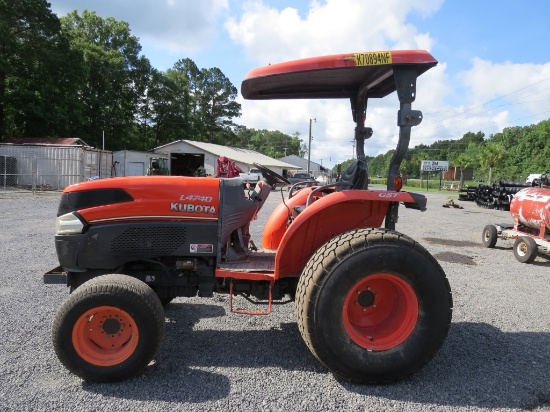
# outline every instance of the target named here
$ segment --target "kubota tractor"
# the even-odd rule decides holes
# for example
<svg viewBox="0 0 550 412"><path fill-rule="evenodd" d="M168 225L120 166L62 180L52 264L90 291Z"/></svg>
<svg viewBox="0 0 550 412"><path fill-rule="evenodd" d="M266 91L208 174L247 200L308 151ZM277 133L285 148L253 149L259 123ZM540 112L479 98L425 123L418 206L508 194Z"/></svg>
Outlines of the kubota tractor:
<svg viewBox="0 0 550 412"><path fill-rule="evenodd" d="M395 230L399 205L423 211L426 206L425 196L401 191L400 165L409 144L411 128L422 121L422 113L410 107L416 96L416 78L438 62L426 51L387 51L326 56L270 65L250 71L242 83L241 94L248 99L350 98L357 158L336 183L324 186L293 187L268 219L259 251L250 239L249 226L276 183L289 183L284 177L258 164L264 179L251 191L243 190L242 178L156 176L112 178L82 183L67 187L62 194L56 225L55 243L60 266L43 276L46 283L66 283L71 292L55 316L52 328L53 347L61 362L75 374L89 381L116 381L138 373L152 360L162 337L164 325L163 305L175 297L212 296L215 292L228 294L232 313L269 314L273 301L295 300L297 322L304 341L316 358L335 374L356 382L373 383L391 382L411 375L431 360L444 341L451 321L452 301L449 283L440 265L419 243ZM399 141L389 167L387 190L369 190L363 143L374 133L364 124L368 99L385 97L396 90L399 103L397 118ZM232 308L235 294L266 303L264 311Z"/></svg>

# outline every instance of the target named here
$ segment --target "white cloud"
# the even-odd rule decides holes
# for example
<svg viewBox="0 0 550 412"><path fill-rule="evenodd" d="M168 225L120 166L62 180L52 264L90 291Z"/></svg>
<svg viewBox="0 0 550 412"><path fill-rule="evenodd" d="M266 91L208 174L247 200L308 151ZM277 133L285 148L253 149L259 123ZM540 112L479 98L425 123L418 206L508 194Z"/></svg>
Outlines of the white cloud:
<svg viewBox="0 0 550 412"><path fill-rule="evenodd" d="M439 86L446 85L447 89L443 94L449 96L450 80L455 80L455 90L462 90L461 105L452 107L447 105L437 106L437 101L427 101L422 106L431 108L432 114L426 111L424 123L418 127L417 136L421 139L431 138L436 139L458 139L468 132L483 131L487 137L508 127L536 123L549 117L548 101L550 100L550 63L542 64L495 63L475 57L472 62L471 68L458 74L455 79L445 79L435 83ZM427 88L432 88L432 94L442 92L427 84ZM439 75L437 69L430 74Z"/></svg>
<svg viewBox="0 0 550 412"><path fill-rule="evenodd" d="M290 59L308 57L318 55L362 51L407 48L430 48L431 42L429 34L417 32L415 27L404 22L408 13L416 11L423 15L427 15L436 11L441 4L442 0L428 0L413 2L402 0L373 0L366 2L358 2L354 0L328 0L322 4L312 0L306 18L301 18L297 10L289 7L281 11L258 0L244 3L241 18L229 18L225 26L233 41L246 47L248 58L260 64L274 63Z"/></svg>
<svg viewBox="0 0 550 412"><path fill-rule="evenodd" d="M158 2L144 1L152 13L152 18L139 19L140 24L135 28L159 48L164 48L172 52L182 52L189 53L205 47L215 40L217 31L216 23L220 14L228 9L227 0L176 1L170 0L170 7L159 7Z"/></svg>
<svg viewBox="0 0 550 412"><path fill-rule="evenodd" d="M406 23L406 16L413 11L427 17L441 6L442 0L427 0L414 3L402 0L382 0L363 2L352 0L329 0L325 2L311 1L307 15L303 18L294 7L280 10L256 0L245 3L241 17L228 19L225 26L233 41L243 46L249 59L258 65L263 65L312 56L361 51L396 49L431 49L433 41L428 33L421 33L413 26ZM331 157L332 164L351 158L354 130L349 101L344 99L320 101L243 102L243 116L240 122L248 127L278 129L289 134L298 129L307 143L307 127L309 119L314 117L318 119L313 131L312 158L317 161ZM374 129L374 136L366 142L366 154L375 155L394 148L398 132L396 124L396 114L399 107L397 96L393 95L382 100L369 102L367 124ZM444 65L423 75L431 78L425 90L418 90L419 101L441 107L445 92L449 94L449 87L445 86Z"/></svg>
<svg viewBox="0 0 550 412"><path fill-rule="evenodd" d="M244 4L241 16L230 18L224 25L234 42L243 46L248 57L256 66L312 56L371 50L400 49L424 49L430 51L436 41L428 32L421 32L406 19L413 13L427 18L437 11L442 4L441 0L412 2L403 0L373 0L366 2L343 0L312 1L306 14L302 15L294 8L279 10L259 0L253 0ZM470 68L457 75L449 76L446 63L442 62L418 79L417 99L413 106L424 113L423 122L412 130L411 146L431 143L437 140L458 139L468 132L482 131L488 136L510 126L534 123L550 116L546 105L550 99L550 63L538 64L496 63L475 57ZM350 158L353 130L348 101L329 101L317 102L302 101L269 103L263 102L245 103L243 120L251 122L249 127L257 127L254 123L268 113L265 128L276 128L289 133L288 122L305 124L310 117L317 117L320 121L315 126L312 156L319 158L328 151L339 157ZM374 136L366 142L366 154L375 155L395 148L399 131L396 125L397 97L393 95L379 101L370 101L366 121L374 130ZM274 119L285 119L282 123L274 124Z"/></svg>
<svg viewBox="0 0 550 412"><path fill-rule="evenodd" d="M103 18L112 17L129 23L133 34L139 37L142 41L150 43L158 48L173 52L189 53L207 46L215 39L217 30L216 23L221 13L228 10L228 0L205 0L197 1L163 0L154 1L146 0L118 0L114 1L70 0L50 0L52 4L52 10L61 16L73 10L93 10Z"/></svg>
<svg viewBox="0 0 550 412"><path fill-rule="evenodd" d="M505 128L505 127L509 127L510 125L509 111L505 110L507 111L502 111L496 114L491 120L496 126L498 130L501 130Z"/></svg>
<svg viewBox="0 0 550 412"><path fill-rule="evenodd" d="M472 68L460 74L459 79L463 85L467 88L470 104L475 105L482 104L487 108L505 104L526 107L535 112L540 111L548 106L547 102L550 98L550 63L543 64L517 63L508 62L500 63L495 63L475 57L472 63Z"/></svg>

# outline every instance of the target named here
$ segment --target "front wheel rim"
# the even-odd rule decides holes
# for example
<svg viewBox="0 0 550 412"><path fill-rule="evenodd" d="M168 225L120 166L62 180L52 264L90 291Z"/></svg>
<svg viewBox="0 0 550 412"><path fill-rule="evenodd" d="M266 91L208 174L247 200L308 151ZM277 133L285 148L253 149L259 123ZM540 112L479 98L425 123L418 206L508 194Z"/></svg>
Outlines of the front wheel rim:
<svg viewBox="0 0 550 412"><path fill-rule="evenodd" d="M116 365L125 361L135 352L139 339L139 332L133 317L125 311L116 307L108 306L101 306L89 310L80 316L73 327L72 338L73 346L80 357L87 362L94 365L103 367Z"/></svg>
<svg viewBox="0 0 550 412"><path fill-rule="evenodd" d="M517 251L518 255L522 257L526 256L527 252L527 244L524 242L522 241L518 243L517 247Z"/></svg>
<svg viewBox="0 0 550 412"><path fill-rule="evenodd" d="M377 273L363 278L354 285L346 296L342 313L344 326L350 338L357 344L365 349L381 351L390 349L404 342L412 332L417 322L419 313L417 296L411 285L402 278L396 275L387 273Z"/></svg>

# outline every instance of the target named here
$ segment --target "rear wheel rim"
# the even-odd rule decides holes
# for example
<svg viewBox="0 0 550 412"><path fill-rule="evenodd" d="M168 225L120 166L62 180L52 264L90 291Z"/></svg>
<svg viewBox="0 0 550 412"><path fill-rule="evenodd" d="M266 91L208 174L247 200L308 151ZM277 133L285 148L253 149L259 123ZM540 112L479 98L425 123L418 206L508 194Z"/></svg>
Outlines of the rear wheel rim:
<svg viewBox="0 0 550 412"><path fill-rule="evenodd" d="M344 326L350 338L358 345L366 349L379 351L391 349L405 341L414 329L418 319L418 300L414 291L410 284L397 275L385 273L377 273L363 278L354 285L346 296L342 313Z"/></svg>
<svg viewBox="0 0 550 412"><path fill-rule="evenodd" d="M522 241L518 243L517 250L518 255L522 257L526 256L527 252L527 244L523 241Z"/></svg>
<svg viewBox="0 0 550 412"><path fill-rule="evenodd" d="M137 326L132 316L125 311L116 307L108 306L102 306L88 310L78 318L73 328L72 337L73 346L80 357L88 363L98 366L111 366L119 364L125 361L135 352L139 339L139 334Z"/></svg>

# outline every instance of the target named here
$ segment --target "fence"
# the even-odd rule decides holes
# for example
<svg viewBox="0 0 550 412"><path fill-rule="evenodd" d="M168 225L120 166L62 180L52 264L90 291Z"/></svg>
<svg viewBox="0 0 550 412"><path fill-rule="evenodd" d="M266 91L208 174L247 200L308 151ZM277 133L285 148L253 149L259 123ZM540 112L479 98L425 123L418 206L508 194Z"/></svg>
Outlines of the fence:
<svg viewBox="0 0 550 412"><path fill-rule="evenodd" d="M83 150L58 150L49 152L45 157L41 152L27 155L20 152L15 152L8 154L0 154L0 191L59 191L70 185L92 178L111 177L112 159L112 153L103 151Z"/></svg>

